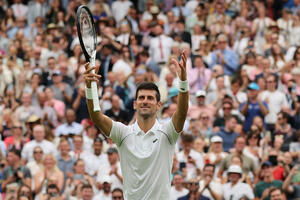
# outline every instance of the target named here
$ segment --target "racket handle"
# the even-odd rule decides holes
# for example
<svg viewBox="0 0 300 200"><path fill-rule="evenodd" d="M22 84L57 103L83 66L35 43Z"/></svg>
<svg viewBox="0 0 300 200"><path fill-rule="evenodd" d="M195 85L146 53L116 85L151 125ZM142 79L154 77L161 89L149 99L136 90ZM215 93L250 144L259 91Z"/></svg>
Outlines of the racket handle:
<svg viewBox="0 0 300 200"><path fill-rule="evenodd" d="M100 106L98 93L97 84L94 80L91 84L91 89L93 101L93 108L94 112L100 111Z"/></svg>

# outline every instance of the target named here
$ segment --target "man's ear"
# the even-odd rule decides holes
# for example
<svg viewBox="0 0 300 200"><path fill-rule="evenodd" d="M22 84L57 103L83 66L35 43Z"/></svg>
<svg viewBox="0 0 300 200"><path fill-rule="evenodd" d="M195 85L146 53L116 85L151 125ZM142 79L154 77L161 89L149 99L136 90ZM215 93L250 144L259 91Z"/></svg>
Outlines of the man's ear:
<svg viewBox="0 0 300 200"><path fill-rule="evenodd" d="M157 104L158 108L158 110L160 110L162 106L162 102L160 100Z"/></svg>
<svg viewBox="0 0 300 200"><path fill-rule="evenodd" d="M136 110L137 105L136 104L136 100L134 100L133 105L134 110Z"/></svg>

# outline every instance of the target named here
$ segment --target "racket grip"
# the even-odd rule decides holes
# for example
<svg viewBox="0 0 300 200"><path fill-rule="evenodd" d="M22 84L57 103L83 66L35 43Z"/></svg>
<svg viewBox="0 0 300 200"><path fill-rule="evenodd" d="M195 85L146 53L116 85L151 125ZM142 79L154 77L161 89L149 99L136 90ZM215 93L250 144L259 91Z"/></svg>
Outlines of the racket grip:
<svg viewBox="0 0 300 200"><path fill-rule="evenodd" d="M97 84L94 80L91 84L91 89L93 101L93 108L94 112L100 111L100 106L98 92L97 88Z"/></svg>

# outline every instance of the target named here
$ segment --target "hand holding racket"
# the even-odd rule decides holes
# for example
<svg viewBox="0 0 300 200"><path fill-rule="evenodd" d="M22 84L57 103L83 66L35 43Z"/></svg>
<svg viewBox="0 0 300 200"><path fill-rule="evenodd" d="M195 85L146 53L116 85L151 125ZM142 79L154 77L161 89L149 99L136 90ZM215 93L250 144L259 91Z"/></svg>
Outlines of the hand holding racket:
<svg viewBox="0 0 300 200"><path fill-rule="evenodd" d="M85 80L92 81L91 84L91 94L93 102L93 108L94 112L99 111L100 111L99 99L97 87L97 82L96 82L98 75L95 74L95 61L96 51L97 41L97 37L95 29L93 17L90 11L87 6L83 5L78 8L77 13L77 30L80 43L82 50L87 62L89 62L89 67L86 66L86 70L88 67L88 69L85 74Z"/></svg>

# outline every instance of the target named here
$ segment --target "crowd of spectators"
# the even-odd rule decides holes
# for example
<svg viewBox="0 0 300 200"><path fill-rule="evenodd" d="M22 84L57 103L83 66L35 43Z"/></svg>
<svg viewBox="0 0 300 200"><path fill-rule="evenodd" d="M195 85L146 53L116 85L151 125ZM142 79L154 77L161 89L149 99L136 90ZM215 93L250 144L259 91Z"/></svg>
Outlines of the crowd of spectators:
<svg viewBox="0 0 300 200"><path fill-rule="evenodd" d="M176 146L172 172L171 200L204 199L229 200L264 199L279 200L300 198L300 6L300 0L90 0L0 0L0 174L2 199L33 200L59 199L70 200L123 200L122 184L123 180L117 148L110 138L105 138L90 120L85 97L85 84L82 77L86 61L81 51L76 26L76 9L83 4L88 5L94 17L98 37L96 64L102 77L99 84L100 104L103 113L115 120L127 124L135 123L134 103L136 86L143 81L155 82L159 86L163 107L158 116L158 121L170 120L177 106L178 78L172 58L179 59L182 51L187 53L187 73L190 89L189 110L184 129Z"/></svg>

